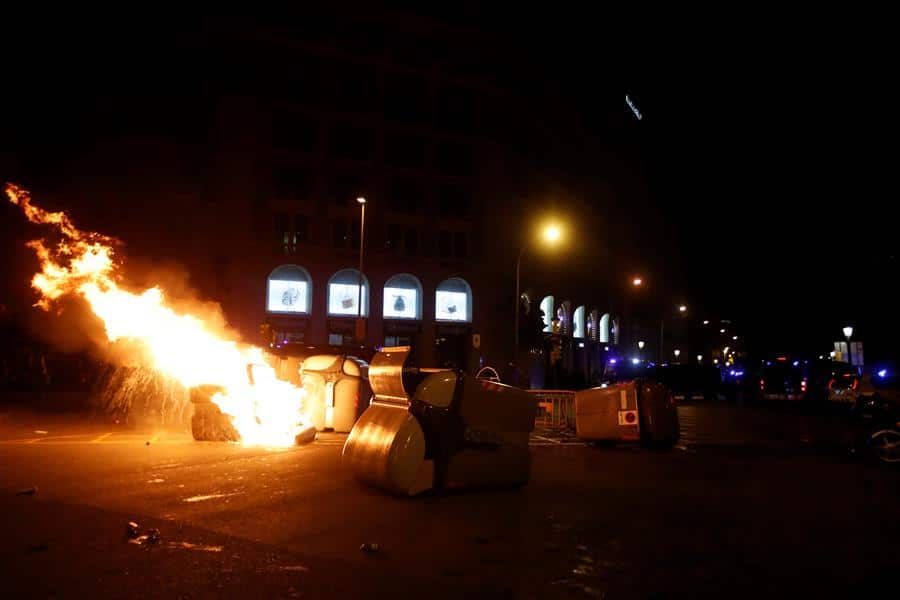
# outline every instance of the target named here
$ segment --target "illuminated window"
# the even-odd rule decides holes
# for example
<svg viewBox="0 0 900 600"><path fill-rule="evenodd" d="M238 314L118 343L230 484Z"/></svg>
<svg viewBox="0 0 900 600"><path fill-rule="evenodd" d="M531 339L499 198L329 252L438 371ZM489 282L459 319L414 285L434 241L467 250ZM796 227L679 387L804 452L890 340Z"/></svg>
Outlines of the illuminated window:
<svg viewBox="0 0 900 600"><path fill-rule="evenodd" d="M472 322L472 293L469 284L461 278L452 278L444 281L437 287L436 294L435 319L440 321Z"/></svg>
<svg viewBox="0 0 900 600"><path fill-rule="evenodd" d="M384 290L383 317L387 319L421 319L422 313L421 303L422 295L422 286L417 278L409 274L400 274L392 277L385 283Z"/></svg>
<svg viewBox="0 0 900 600"><path fill-rule="evenodd" d="M540 308L543 313L542 319L543 317L544 327L543 332L548 333L552 332L552 321L555 316L554 310L555 306L555 299L551 294L541 299Z"/></svg>
<svg viewBox="0 0 900 600"><path fill-rule="evenodd" d="M575 309L573 317L573 324L574 328L573 333L573 337L582 339L586 337L585 318L585 306L581 305Z"/></svg>
<svg viewBox="0 0 900 600"><path fill-rule="evenodd" d="M345 269L338 272L329 280L328 289L328 314L334 316L368 316L368 282L365 276L361 276L359 271L355 269ZM362 292L360 295L360 281L362 285Z"/></svg>
<svg viewBox="0 0 900 600"><path fill-rule="evenodd" d="M312 284L309 274L304 268L296 265L283 265L273 270L267 280L267 298L266 303L267 311L271 313L306 314L310 312Z"/></svg>
<svg viewBox="0 0 900 600"><path fill-rule="evenodd" d="M599 326L598 330L599 342L604 343L610 343L610 316L607 312L607 314L603 314L599 321Z"/></svg>

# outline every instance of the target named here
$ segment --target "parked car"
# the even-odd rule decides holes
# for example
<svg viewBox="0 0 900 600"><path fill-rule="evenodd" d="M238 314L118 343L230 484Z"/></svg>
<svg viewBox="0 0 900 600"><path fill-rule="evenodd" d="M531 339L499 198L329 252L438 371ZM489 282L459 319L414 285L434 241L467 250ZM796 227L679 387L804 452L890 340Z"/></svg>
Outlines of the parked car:
<svg viewBox="0 0 900 600"><path fill-rule="evenodd" d="M830 402L852 404L856 403L859 393L860 377L857 368L845 363L834 362L826 388L826 400Z"/></svg>

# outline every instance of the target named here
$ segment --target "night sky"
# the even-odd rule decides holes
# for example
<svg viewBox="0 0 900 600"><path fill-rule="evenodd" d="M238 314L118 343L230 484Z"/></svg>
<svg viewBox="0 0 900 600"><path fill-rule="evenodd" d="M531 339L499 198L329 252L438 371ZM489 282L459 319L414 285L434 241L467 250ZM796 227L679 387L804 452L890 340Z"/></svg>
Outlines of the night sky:
<svg viewBox="0 0 900 600"><path fill-rule="evenodd" d="M613 246L616 277L642 271L659 297L690 304L693 314L732 320L752 335L757 350L825 352L847 322L856 326L870 356L894 356L898 329L894 304L898 246L892 198L884 184L891 139L886 132L895 119L885 92L886 37L871 26L814 22L799 15L734 21L714 34L698 25L657 35L628 19L622 28L615 19L574 14L485 14L465 12L430 16L477 30L493 41L483 50L459 41L466 52L505 57L507 73L547 109L546 122L558 131L558 145L546 157L574 177L604 177L630 201L610 211L611 226L636 236L632 243ZM203 102L188 83L192 69L203 69L203 34L222 22L185 20L175 27L170 22L120 19L114 27L82 15L77 28L64 19L54 23L29 19L4 38L2 49L6 64L0 137L0 179L26 175L52 186L57 157L69 156L99 132L139 126L151 130L162 125L152 115L191 113L152 109L133 73L149 66L150 80L168 82L168 99L182 107ZM173 39L194 47L195 54L172 56ZM181 61L179 72L153 71L153 64ZM624 101L629 93L644 116L639 122ZM122 111L123 98L134 102ZM178 97L179 85L190 92Z"/></svg>

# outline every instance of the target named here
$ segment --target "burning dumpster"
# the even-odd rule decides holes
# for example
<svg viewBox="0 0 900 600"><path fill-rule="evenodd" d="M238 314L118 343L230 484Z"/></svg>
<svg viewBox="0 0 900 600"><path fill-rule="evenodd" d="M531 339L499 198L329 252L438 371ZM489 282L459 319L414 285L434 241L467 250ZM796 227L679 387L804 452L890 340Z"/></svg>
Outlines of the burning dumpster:
<svg viewBox="0 0 900 600"><path fill-rule="evenodd" d="M369 379L375 398L352 429L343 449L343 461L361 481L395 494L411 496L430 489L452 489L522 485L527 483L530 467L528 436L534 427L535 411L533 399L524 391L514 387L473 378L459 370L404 367L409 351L409 347L386 348L374 357L369 368Z"/></svg>
<svg viewBox="0 0 900 600"><path fill-rule="evenodd" d="M680 435L677 412L671 392L666 386L658 383L629 381L606 387L594 388L577 392L575 396L576 434L580 440L599 442L638 441L656 445L673 445Z"/></svg>
<svg viewBox="0 0 900 600"><path fill-rule="evenodd" d="M306 412L318 432L329 428L338 432L349 432L362 412L368 405L371 393L366 374L369 366L358 358L337 354L309 356L304 360L300 369L301 386L306 394Z"/></svg>

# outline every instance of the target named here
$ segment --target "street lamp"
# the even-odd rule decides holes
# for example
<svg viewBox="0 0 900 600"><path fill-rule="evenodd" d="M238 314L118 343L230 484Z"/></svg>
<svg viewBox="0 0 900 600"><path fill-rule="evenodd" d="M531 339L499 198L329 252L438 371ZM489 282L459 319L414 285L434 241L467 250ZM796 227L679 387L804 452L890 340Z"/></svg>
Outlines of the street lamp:
<svg viewBox="0 0 900 600"><path fill-rule="evenodd" d="M679 357L681 352L680 349L675 349L674 351L674 355L676 359Z"/></svg>
<svg viewBox="0 0 900 600"><path fill-rule="evenodd" d="M703 356L700 354L698 354L697 357L698 362L702 362Z"/></svg>
<svg viewBox="0 0 900 600"><path fill-rule="evenodd" d="M356 338L358 343L362 344L365 339L365 326L361 311L362 301L363 279L364 240L366 199L363 197L357 197L357 201L361 208L360 231L360 246L359 267L358 272L359 276L358 285L358 298L357 307L358 313L356 323Z"/></svg>
<svg viewBox="0 0 900 600"><path fill-rule="evenodd" d="M679 312L683 313L686 312L687 308L687 306L685 305L680 305L678 309L679 311Z"/></svg>
<svg viewBox="0 0 900 600"><path fill-rule="evenodd" d="M632 281L633 287L637 287L641 286L643 282L641 277L635 277Z"/></svg>
<svg viewBox="0 0 900 600"><path fill-rule="evenodd" d="M645 344L646 343L642 340L637 343L640 350L641 350L644 348Z"/></svg>
<svg viewBox="0 0 900 600"><path fill-rule="evenodd" d="M520 299L521 292L520 287L520 279L521 261L526 248L528 247L528 242L522 245L518 255L516 265L516 285L514 318L515 322L514 329L514 342L513 359L515 360L518 355L519 349L519 321ZM541 231L541 237L546 245L553 246L562 240L563 232L559 224L551 222L544 225Z"/></svg>
<svg viewBox="0 0 900 600"><path fill-rule="evenodd" d="M847 326L842 329L844 335L847 339L848 343L849 342L854 330L852 326Z"/></svg>

